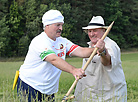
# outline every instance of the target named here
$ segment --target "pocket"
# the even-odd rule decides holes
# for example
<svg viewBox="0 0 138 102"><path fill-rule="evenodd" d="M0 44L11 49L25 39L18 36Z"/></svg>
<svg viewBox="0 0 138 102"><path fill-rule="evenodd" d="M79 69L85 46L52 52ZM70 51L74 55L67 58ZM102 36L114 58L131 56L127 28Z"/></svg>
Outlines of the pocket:
<svg viewBox="0 0 138 102"><path fill-rule="evenodd" d="M94 57L90 62L86 69L86 73L88 73L90 75L95 76L95 71L98 65L98 61L94 60L96 59ZM85 58L85 62L89 61L88 60L88 58Z"/></svg>

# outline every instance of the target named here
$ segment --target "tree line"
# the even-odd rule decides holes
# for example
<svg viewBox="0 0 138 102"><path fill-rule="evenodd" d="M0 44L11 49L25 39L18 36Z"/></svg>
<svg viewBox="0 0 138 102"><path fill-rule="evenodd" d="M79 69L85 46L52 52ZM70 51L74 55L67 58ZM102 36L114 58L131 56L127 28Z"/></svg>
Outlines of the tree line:
<svg viewBox="0 0 138 102"><path fill-rule="evenodd" d="M87 46L86 42L90 41L87 34L83 32L82 27L83 27L87 26L92 17L92 16L96 16L101 15L104 19L107 26L113 21L115 21L115 22L108 36L112 39L115 40L120 47L125 49L133 47L138 47L138 30L137 32L138 26L138 1L136 0L0 0L0 57L8 57L21 56L25 56L28 50L28 47L32 39L43 31L42 18L43 14L47 11L51 9L56 9L60 11L64 16L64 22L62 36L67 38L73 42L81 46Z"/></svg>

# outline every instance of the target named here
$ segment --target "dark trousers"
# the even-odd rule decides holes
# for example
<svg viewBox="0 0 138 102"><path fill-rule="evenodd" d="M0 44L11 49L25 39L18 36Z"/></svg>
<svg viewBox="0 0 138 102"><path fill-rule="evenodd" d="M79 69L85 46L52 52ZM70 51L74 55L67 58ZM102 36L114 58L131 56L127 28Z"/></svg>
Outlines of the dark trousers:
<svg viewBox="0 0 138 102"><path fill-rule="evenodd" d="M54 94L50 95L42 94L40 91L36 90L29 85L24 82L19 78L18 77L17 86L17 93L21 102L27 102L26 100L28 100L28 102L37 102L41 102L43 100L45 102L55 102L55 98Z"/></svg>

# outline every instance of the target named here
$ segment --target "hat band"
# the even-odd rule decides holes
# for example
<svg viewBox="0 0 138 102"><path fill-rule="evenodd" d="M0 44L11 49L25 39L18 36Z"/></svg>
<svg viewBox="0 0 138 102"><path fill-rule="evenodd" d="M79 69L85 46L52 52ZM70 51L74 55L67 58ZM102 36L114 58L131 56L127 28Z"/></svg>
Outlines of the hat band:
<svg viewBox="0 0 138 102"><path fill-rule="evenodd" d="M101 26L105 26L103 24L95 23L90 23L87 25L94 25Z"/></svg>

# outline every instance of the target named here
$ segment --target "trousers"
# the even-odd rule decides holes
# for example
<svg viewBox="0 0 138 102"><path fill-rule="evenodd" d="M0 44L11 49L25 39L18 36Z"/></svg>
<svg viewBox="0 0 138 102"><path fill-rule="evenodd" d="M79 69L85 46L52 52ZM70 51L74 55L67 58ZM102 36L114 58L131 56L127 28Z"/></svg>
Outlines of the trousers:
<svg viewBox="0 0 138 102"><path fill-rule="evenodd" d="M55 95L53 94L51 95L43 94L39 91L35 89L20 79L20 78L19 76L17 83L17 94L19 97L20 102L26 102L27 99L28 101L29 102L43 102L41 101L50 102L55 102Z"/></svg>

